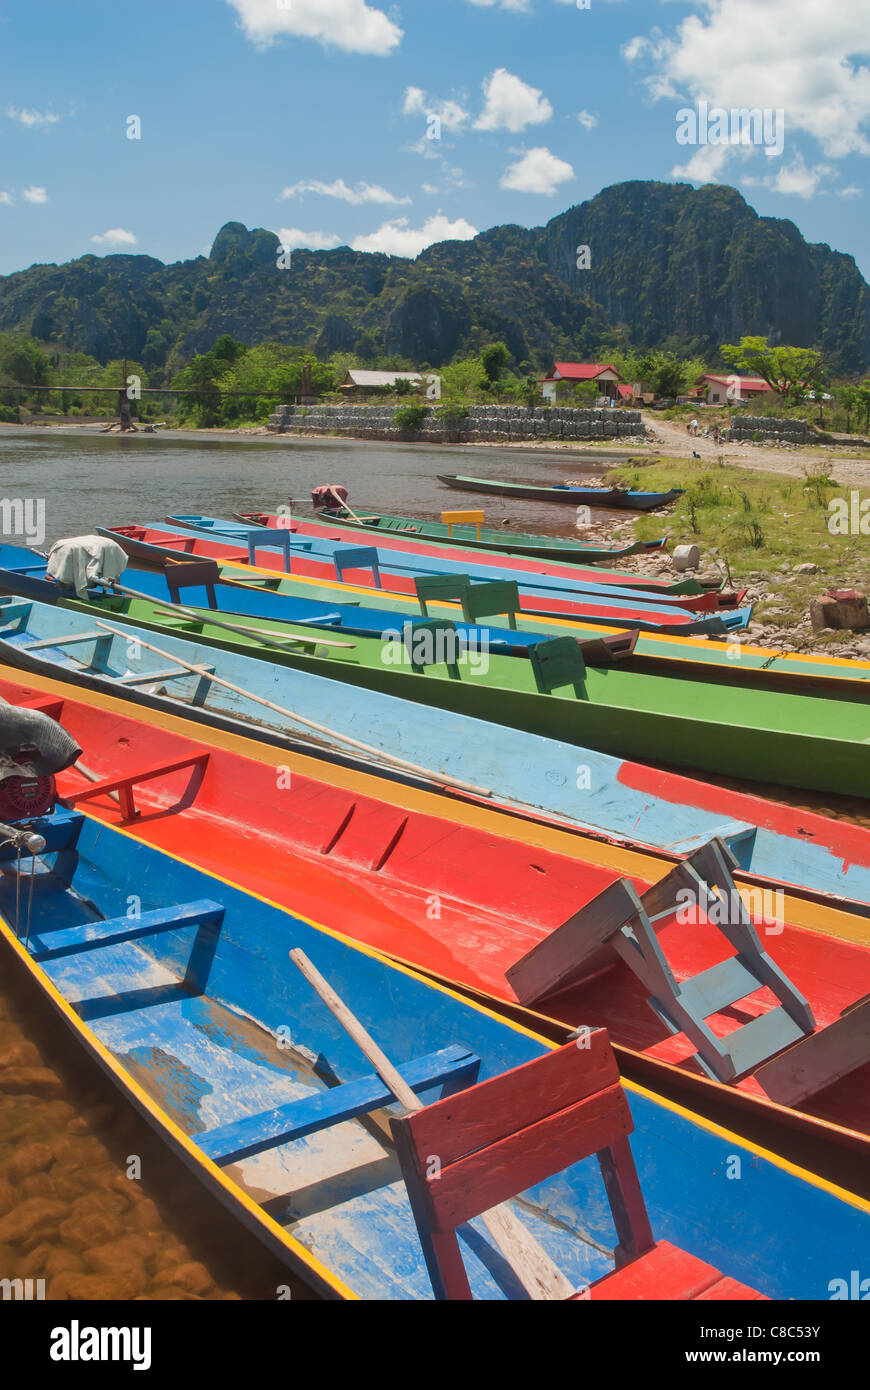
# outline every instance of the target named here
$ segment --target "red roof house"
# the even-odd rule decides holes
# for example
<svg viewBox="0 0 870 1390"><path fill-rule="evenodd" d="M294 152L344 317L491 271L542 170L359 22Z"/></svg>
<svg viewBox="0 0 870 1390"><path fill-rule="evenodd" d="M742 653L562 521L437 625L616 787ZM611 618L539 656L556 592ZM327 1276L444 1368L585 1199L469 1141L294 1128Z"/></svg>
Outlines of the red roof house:
<svg viewBox="0 0 870 1390"><path fill-rule="evenodd" d="M735 374L721 375L706 373L697 379L693 393L711 405L719 404L724 405L752 399L771 392L771 386L760 377L740 377Z"/></svg>
<svg viewBox="0 0 870 1390"><path fill-rule="evenodd" d="M601 394L611 399L615 398L621 378L619 373L611 364L589 363L556 362L543 380L543 394L546 399L556 400L561 392L574 385L583 382L592 382L599 387Z"/></svg>

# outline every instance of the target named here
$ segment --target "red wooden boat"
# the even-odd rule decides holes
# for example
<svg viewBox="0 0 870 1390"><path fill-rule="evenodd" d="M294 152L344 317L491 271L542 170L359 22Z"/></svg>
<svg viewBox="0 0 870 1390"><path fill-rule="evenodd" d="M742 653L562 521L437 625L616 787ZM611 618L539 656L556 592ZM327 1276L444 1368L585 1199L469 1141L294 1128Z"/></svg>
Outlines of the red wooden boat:
<svg viewBox="0 0 870 1390"><path fill-rule="evenodd" d="M437 551L439 556L474 565L480 564L534 574L544 574L572 581L657 592L673 597L703 593L703 587L694 580L677 581L667 577L626 573L560 561L558 557L529 558L512 554L486 554L458 544L439 543ZM280 517L272 512L234 513L243 524L261 528L288 530L293 534L312 536L354 545L360 545L360 526L346 525L331 518ZM415 537L411 532L377 531L369 542L379 548L426 556L432 556L432 543ZM738 595L713 591L712 598L717 605L729 608L737 605ZM192 521L183 523L180 517L173 519L173 523L195 525Z"/></svg>
<svg viewBox="0 0 870 1390"><path fill-rule="evenodd" d="M87 705L67 685L43 679L28 684L2 679L0 695L58 718L84 749L83 759L95 783L73 770L59 775L59 791L82 808L173 854L362 942L509 1007L518 1003L507 972L604 891L613 892L624 877L642 895L673 866L656 855L621 849L530 822L523 825L524 842L517 839L517 821L495 812L335 766L199 727L171 716L129 709L110 696L90 695ZM752 1073L725 1087L698 1073L694 1045L682 1034L673 1035L646 1003L649 992L619 958L546 1000L538 1017L560 1041L569 1027L606 1025L625 1065L658 1089L677 1078L702 1106L726 1103L749 1117L775 1116L805 1137L813 1132L842 1147L870 1156L870 1063L855 1053L854 1037L829 1070L836 1079L790 1107L773 1103ZM870 930L866 919L783 895L783 919L763 942L772 962L808 1000L816 1020L809 1038L837 1038L836 1029L865 1021L870 993ZM707 920L686 926L670 920L658 935L678 981L695 978L722 957L721 932ZM709 1026L724 1037L744 1022L777 1013L765 988L708 1016Z"/></svg>

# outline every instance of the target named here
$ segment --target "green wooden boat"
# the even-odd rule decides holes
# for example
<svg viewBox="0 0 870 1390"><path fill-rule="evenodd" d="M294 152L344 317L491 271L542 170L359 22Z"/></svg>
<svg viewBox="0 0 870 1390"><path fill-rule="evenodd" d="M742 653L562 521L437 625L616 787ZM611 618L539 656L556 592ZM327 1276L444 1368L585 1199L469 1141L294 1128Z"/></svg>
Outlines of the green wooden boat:
<svg viewBox="0 0 870 1390"><path fill-rule="evenodd" d="M319 519L341 521L342 525L353 526L361 530L410 536L416 540L537 559L553 559L568 563L588 563L617 561L638 553L662 550L665 544L664 537L650 542L637 541L623 546L596 545L585 541L525 533L511 528L507 521L501 529L464 523L449 523L393 514L370 514L370 509L361 507L357 513L336 504L332 509L322 508L315 510ZM236 513L237 520L251 522L251 515Z"/></svg>
<svg viewBox="0 0 870 1390"><path fill-rule="evenodd" d="M618 665L586 667L576 637L562 637L534 646L527 655L497 655L488 650L486 640L469 645L451 621L437 620L399 624L387 640L341 634L341 629L317 630L272 619L213 614L207 609L173 610L169 604L142 598L109 596L99 600L63 600L64 605L89 614L101 613L160 633L190 634L216 648L329 677L366 688L626 758L805 789L865 797L870 786L870 706L865 699L834 699L731 684L714 679L692 681L625 670ZM565 766L565 781L575 781L583 801L583 766Z"/></svg>
<svg viewBox="0 0 870 1390"><path fill-rule="evenodd" d="M702 637L682 637L639 632L633 651L624 664L629 669L652 674L671 674L685 679L722 680L737 684L758 684L763 688L834 696L834 687L847 687L851 697L859 698L870 682L870 662L806 653L790 653L770 648L731 642L726 634L720 641ZM218 570L221 580L275 594L343 604L360 603L367 607L388 610L405 620L415 620L421 616L421 604L413 597L375 589L359 588L336 581L317 580L218 561ZM625 629L516 611L514 618L518 630L553 637L571 635L584 642L624 633ZM430 615L460 621L463 615L457 603L429 601ZM493 620L504 624L503 615Z"/></svg>

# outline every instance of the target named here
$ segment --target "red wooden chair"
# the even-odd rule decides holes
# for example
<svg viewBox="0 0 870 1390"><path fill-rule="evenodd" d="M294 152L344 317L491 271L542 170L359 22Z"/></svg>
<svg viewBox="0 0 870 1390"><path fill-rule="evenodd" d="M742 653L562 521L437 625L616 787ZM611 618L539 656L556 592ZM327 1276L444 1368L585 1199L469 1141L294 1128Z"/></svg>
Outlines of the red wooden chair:
<svg viewBox="0 0 870 1390"><path fill-rule="evenodd" d="M582 1046L573 1044L413 1112L390 1121L434 1292L437 1299L469 1300L472 1296L456 1233L456 1228L594 1153L598 1158L619 1241L615 1254L616 1269L573 1297L594 1299L758 1299L765 1296L722 1275L710 1265L665 1242L654 1242L628 1138L634 1124L605 1029L586 1034Z"/></svg>

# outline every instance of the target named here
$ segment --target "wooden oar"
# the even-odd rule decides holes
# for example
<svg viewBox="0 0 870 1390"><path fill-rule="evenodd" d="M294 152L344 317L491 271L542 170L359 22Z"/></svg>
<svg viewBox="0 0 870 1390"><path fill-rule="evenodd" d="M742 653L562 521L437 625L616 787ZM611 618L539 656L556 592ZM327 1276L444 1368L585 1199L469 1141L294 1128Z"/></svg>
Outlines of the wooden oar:
<svg viewBox="0 0 870 1390"><path fill-rule="evenodd" d="M211 625L240 635L263 634L262 644L283 651L286 643L301 645L318 645L352 648L357 644L337 642L327 639L312 639L294 636L281 637L269 629L253 628L231 623L212 616L213 610L195 610L175 602L170 605L154 603L154 597L114 581L98 580L97 583L130 597L147 602L157 613L180 617L201 624L207 622Z"/></svg>
<svg viewBox="0 0 870 1390"><path fill-rule="evenodd" d="M353 649L357 644L349 642L343 642L317 637L306 637L293 635L281 636L270 629L233 624L215 619L211 615L212 610L188 610L179 605L170 606L154 606L153 611L160 615L180 617L186 621L193 621L201 626L210 625L241 635L255 635L262 638L262 645L279 650L284 650L286 644L306 646L321 646L348 649Z"/></svg>
<svg viewBox="0 0 870 1390"><path fill-rule="evenodd" d="M130 630L121 630L101 620L95 620L95 626L110 633L126 642L134 642L139 646L208 681L219 685L290 720L364 752L380 761L384 761L448 788L453 787L477 796L492 797L493 789L484 789L457 779L448 779L432 770L405 760L308 719L293 711L270 701L211 672L203 666L190 663L145 640Z"/></svg>
<svg viewBox="0 0 870 1390"><path fill-rule="evenodd" d="M482 1214L481 1218L494 1242L532 1300L565 1300L578 1292L535 1238L506 1205L502 1204ZM300 948L289 951L290 958L373 1066L384 1083L408 1113L424 1109L423 1104L357 1018Z"/></svg>
<svg viewBox="0 0 870 1390"><path fill-rule="evenodd" d="M327 489L331 494L336 502L341 508L349 513L354 520L361 524L365 521L357 515L346 501L343 502L334 490L331 485L327 485Z"/></svg>

